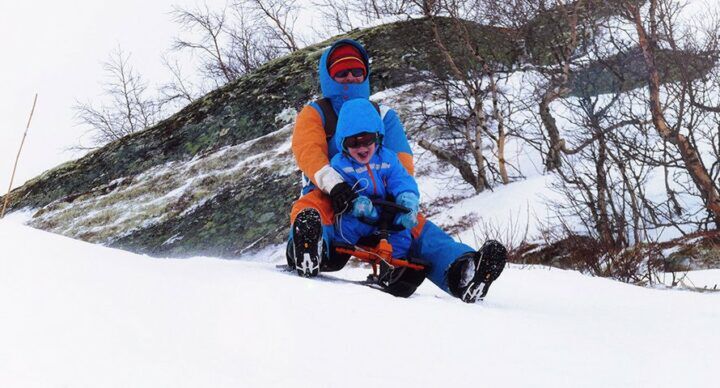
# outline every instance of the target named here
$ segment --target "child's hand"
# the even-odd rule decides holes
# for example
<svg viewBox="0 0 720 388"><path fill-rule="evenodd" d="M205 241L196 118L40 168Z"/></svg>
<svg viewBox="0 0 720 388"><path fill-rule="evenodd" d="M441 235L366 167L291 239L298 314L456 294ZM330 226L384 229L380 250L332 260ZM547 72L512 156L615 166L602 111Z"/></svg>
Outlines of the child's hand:
<svg viewBox="0 0 720 388"><path fill-rule="evenodd" d="M359 218L365 218L371 220L377 220L379 216L377 211L374 207L371 200L368 197L360 195L353 202L353 206L352 215Z"/></svg>
<svg viewBox="0 0 720 388"><path fill-rule="evenodd" d="M396 203L399 205L406 207L410 209L410 213L399 214L396 219L396 223L400 224L407 229L411 229L418 224L417 215L418 215L419 199L414 193L410 192L404 192L397 196Z"/></svg>

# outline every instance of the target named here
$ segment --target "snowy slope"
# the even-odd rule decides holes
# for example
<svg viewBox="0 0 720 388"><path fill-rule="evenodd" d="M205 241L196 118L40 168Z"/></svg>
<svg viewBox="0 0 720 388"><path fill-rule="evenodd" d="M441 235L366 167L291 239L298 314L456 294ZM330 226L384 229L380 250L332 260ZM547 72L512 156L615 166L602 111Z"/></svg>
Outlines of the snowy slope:
<svg viewBox="0 0 720 388"><path fill-rule="evenodd" d="M260 253L253 261L232 261L209 258L155 259L82 242L22 226L17 220L0 220L2 251L0 262L0 387L437 387L578 386L589 387L628 386L644 387L713 386L720 342L720 295L646 289L557 269L509 267L493 287L486 302L475 305L462 304L426 282L412 298L404 300L336 278L363 279L365 270L349 269L311 281L275 270L274 263L283 260L278 248Z"/></svg>

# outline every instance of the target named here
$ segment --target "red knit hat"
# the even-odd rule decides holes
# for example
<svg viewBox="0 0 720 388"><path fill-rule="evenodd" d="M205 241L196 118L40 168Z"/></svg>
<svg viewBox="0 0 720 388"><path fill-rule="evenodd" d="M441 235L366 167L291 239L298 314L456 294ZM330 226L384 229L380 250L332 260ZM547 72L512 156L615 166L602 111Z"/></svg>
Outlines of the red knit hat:
<svg viewBox="0 0 720 388"><path fill-rule="evenodd" d="M334 78L337 73L343 70L348 70L358 68L363 69L363 77L367 76L367 70L360 51L354 46L350 44L345 44L337 47L331 52L328 61L328 68L330 76Z"/></svg>

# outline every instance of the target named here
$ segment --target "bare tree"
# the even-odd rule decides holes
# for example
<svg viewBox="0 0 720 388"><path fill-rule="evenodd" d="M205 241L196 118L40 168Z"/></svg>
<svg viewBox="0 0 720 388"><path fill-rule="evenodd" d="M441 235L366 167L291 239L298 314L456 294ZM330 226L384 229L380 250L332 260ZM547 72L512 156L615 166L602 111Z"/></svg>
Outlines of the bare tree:
<svg viewBox="0 0 720 388"><path fill-rule="evenodd" d="M588 17L586 9L590 0L579 0L572 2L554 0L549 5L544 1L536 1L530 0L522 10L534 9L542 27L535 27L544 31L531 31L536 34L549 34L549 38L539 50L544 52L534 59L539 62L548 61L537 69L545 78L545 82L539 91L539 115L548 140L548 147L545 159L545 166L548 171L553 171L561 166L561 154L564 150L565 143L551 109L551 104L568 95L571 91L569 83L572 70L578 57L585 54L580 48L583 31L588 27L587 22L593 19Z"/></svg>
<svg viewBox="0 0 720 388"><path fill-rule="evenodd" d="M356 20L358 13L349 0L342 0L338 1L330 0L313 0L312 4L323 20L329 23L329 26L325 25L321 27L317 26L313 26L316 33L322 35L332 35L340 33L344 33L354 29L358 25Z"/></svg>
<svg viewBox="0 0 720 388"><path fill-rule="evenodd" d="M284 3L274 0L238 0L220 10L213 10L206 4L192 8L174 7L172 14L174 20L190 37L177 37L172 48L177 51L189 51L198 55L200 62L200 79L209 80L217 87L230 82L256 69L263 64L283 54L297 50L300 42L293 28L298 16L299 7L294 2ZM200 93L190 90L189 85L181 85L177 76L180 69L171 61L167 64L175 80L166 87L170 95L185 97L199 95L206 90L201 88Z"/></svg>
<svg viewBox="0 0 720 388"><path fill-rule="evenodd" d="M509 74L510 65L487 57L498 58L503 56L488 51L476 42L477 37L470 30L476 24L461 17L469 9L476 5L477 1L448 1L444 2L423 2L417 4L418 8L428 16L432 30L434 41L441 58L441 68L435 69L436 77L428 80L433 86L434 100L444 102L441 109L428 109L422 101L425 126L435 127L418 144L458 169L462 177L478 192L491 187L495 174L504 185L510 182L505 151L508 134L507 117L510 113L507 100L498 83ZM485 154L489 148L496 156L495 162L490 161Z"/></svg>
<svg viewBox="0 0 720 388"><path fill-rule="evenodd" d="M644 62L646 67L647 83L649 92L648 103L654 127L663 140L673 145L678 151L687 171L704 202L716 225L720 227L720 192L704 163L702 158L693 140L694 135L691 128L686 127L687 133L681 131L684 115L677 116L676 126L669 122L665 105L662 100L661 93L662 82L658 65L658 53L663 43L678 49L676 38L678 33L676 24L677 8L672 0L649 0L648 6L644 8L635 1L626 1L622 3L625 18L632 23L637 34L638 43L642 51ZM684 77L683 81L686 85L690 77ZM682 101L685 96L679 96Z"/></svg>
<svg viewBox="0 0 720 388"><path fill-rule="evenodd" d="M332 34L345 33L360 26L373 24L378 20L390 17L403 18L418 16L427 16L436 11L440 2L428 0L313 0L312 3L324 20L330 22L330 28L325 28L325 32L331 32Z"/></svg>
<svg viewBox="0 0 720 388"><path fill-rule="evenodd" d="M240 74L246 74L253 71L265 63L281 55L287 51L277 48L276 45L270 44L270 39L264 34L257 31L267 31L267 25L252 14L252 8L244 3L236 2L232 8L232 23L226 31L230 38L229 47L226 48L231 68L235 69Z"/></svg>
<svg viewBox="0 0 720 388"><path fill-rule="evenodd" d="M611 99L597 97L581 97L574 102L566 101L565 105L570 109L576 121L573 122L574 131L569 131L568 145L573 146L573 151L561 154L566 161L555 170L559 179L555 187L564 194L563 201L554 203L553 207L561 210L559 216L574 218L584 225L588 234L596 238L605 250L615 252L628 246L633 240L628 237L628 217L638 216L637 195L642 193L641 184L645 177L639 176L634 180L629 177L639 171L642 175L647 174L648 169L639 164L634 163L627 150L637 150L643 147L642 139L633 136L634 145L625 143L618 140L628 135L626 131L632 131L631 124L640 124L637 119L623 119L623 104L628 103L628 99L621 100L619 92ZM630 204L631 212L627 212L627 204ZM638 231L633 231L633 235L638 236Z"/></svg>
<svg viewBox="0 0 720 388"><path fill-rule="evenodd" d="M605 94L601 91L575 90L555 103L562 107L564 121L562 162L556 170L557 178L553 187L564 196L552 204L566 239L578 234L591 237L599 254L587 263L594 273L632 282L653 282L653 272L661 270L662 256L654 243L664 228L673 228L683 235L706 227L718 219L712 208L713 191L718 191L719 124L717 65L719 23L712 23L703 35L695 26L684 25L677 18L678 2L666 0L646 2L620 1L626 24L615 22L601 25L604 36L602 42L591 42L585 60L593 64L594 74L606 73L615 79L607 83L616 87L614 94ZM627 74L616 60L624 57L637 74L644 75L646 88L629 90L637 86L637 80L628 81ZM658 191L657 183L648 183L653 178L663 178L665 198ZM595 87L606 81L599 79L589 80ZM687 200L694 196L700 199L696 202ZM614 60L607 55L614 50Z"/></svg>
<svg viewBox="0 0 720 388"><path fill-rule="evenodd" d="M161 59L165 67L169 72L172 80L160 86L159 91L161 96L159 104L163 107L169 106L180 107L190 103L196 99L204 90L199 86L194 85L183 73L181 66L178 60L169 58L167 55L163 55Z"/></svg>
<svg viewBox="0 0 720 388"><path fill-rule="evenodd" d="M234 3L236 7L241 7L246 3L250 5L257 11L259 16L265 18L267 22L266 34L270 41L280 43L287 52L292 52L299 49L298 39L295 29L295 24L297 20L299 7L298 6L296 0L241 0Z"/></svg>
<svg viewBox="0 0 720 388"><path fill-rule="evenodd" d="M130 53L126 54L119 46L110 55L109 59L103 65L106 76L106 80L103 86L104 94L109 101L98 106L90 102L84 103L76 102L74 108L76 117L81 124L88 126L91 137L91 146L81 146L77 148L95 148L148 127L156 123L159 115L159 108L153 98L147 96L147 85L139 74L130 66Z"/></svg>
<svg viewBox="0 0 720 388"><path fill-rule="evenodd" d="M221 11L212 11L206 4L192 9L186 9L175 6L172 12L173 20L180 25L183 29L193 33L199 33L200 37L196 40L176 38L173 49L178 50L188 49L200 54L204 74L211 79L221 79L216 82L220 85L232 81L239 76L239 71L229 65L227 56L224 48L226 43L224 41L226 33L227 6Z"/></svg>

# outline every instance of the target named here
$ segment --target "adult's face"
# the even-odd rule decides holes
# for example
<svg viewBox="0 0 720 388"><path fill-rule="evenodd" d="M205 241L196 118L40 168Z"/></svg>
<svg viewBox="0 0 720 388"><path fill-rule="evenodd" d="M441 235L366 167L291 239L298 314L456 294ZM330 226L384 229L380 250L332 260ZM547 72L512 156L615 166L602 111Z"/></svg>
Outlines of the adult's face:
<svg viewBox="0 0 720 388"><path fill-rule="evenodd" d="M341 84L347 84L362 83L364 79L362 75L358 77L354 76L350 73L347 76L343 77L339 77L337 76L333 78L335 81Z"/></svg>
<svg viewBox="0 0 720 388"><path fill-rule="evenodd" d="M346 84L361 83L364 81L363 70L361 69L352 69L339 72L333 79L337 82L341 84Z"/></svg>

